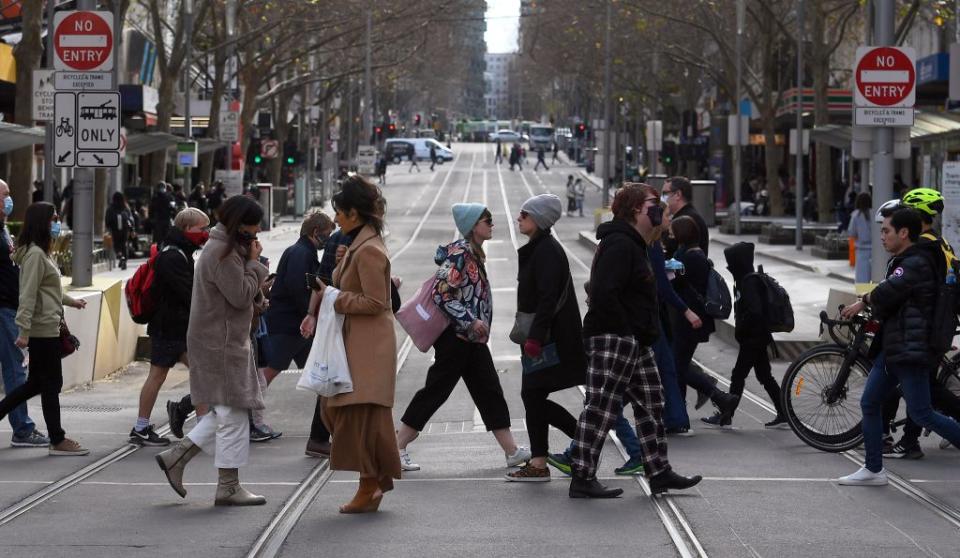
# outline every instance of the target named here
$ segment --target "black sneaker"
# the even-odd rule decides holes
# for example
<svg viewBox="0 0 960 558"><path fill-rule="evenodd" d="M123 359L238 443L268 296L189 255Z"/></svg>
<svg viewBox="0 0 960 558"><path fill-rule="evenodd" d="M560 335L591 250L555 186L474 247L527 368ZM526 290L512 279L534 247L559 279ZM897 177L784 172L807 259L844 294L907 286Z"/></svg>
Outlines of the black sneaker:
<svg viewBox="0 0 960 558"><path fill-rule="evenodd" d="M730 417L717 412L713 416L706 418L700 418L707 428L719 428L726 429L731 427L732 421Z"/></svg>
<svg viewBox="0 0 960 558"><path fill-rule="evenodd" d="M892 435L888 434L883 436L883 448L882 452L885 454L893 451L894 439Z"/></svg>
<svg viewBox="0 0 960 558"><path fill-rule="evenodd" d="M184 438L183 428L184 424L190 411L189 408L193 406L188 403L185 406L184 403L189 396L185 396L180 402L174 401L167 401L166 407L170 429L172 434L178 438Z"/></svg>
<svg viewBox="0 0 960 558"><path fill-rule="evenodd" d="M21 436L13 435L11 442L11 447L18 448L25 448L48 447L50 443L49 438L41 432L37 430L33 430L31 433L25 436Z"/></svg>
<svg viewBox="0 0 960 558"><path fill-rule="evenodd" d="M144 430L138 431L135 428L131 430L129 443L145 446L159 447L163 446L167 446L172 442L167 438L159 436L154 430L153 425L148 425Z"/></svg>
<svg viewBox="0 0 960 558"><path fill-rule="evenodd" d="M251 424L249 437L251 442L258 443L266 442L273 439L273 434L269 432L265 432Z"/></svg>
<svg viewBox="0 0 960 558"><path fill-rule="evenodd" d="M697 391L697 399L695 405L695 410L698 410L711 400L711 391ZM716 388L717 380L713 379L712 383L714 388Z"/></svg>
<svg viewBox="0 0 960 558"><path fill-rule="evenodd" d="M773 420L769 422L764 424L764 427L768 429L788 429L790 428L789 424L786 419L780 415L777 415Z"/></svg>
<svg viewBox="0 0 960 558"><path fill-rule="evenodd" d="M572 463L568 456L564 453L557 453L555 454L549 454L546 458L547 463L569 477L571 475L572 467Z"/></svg>
<svg viewBox="0 0 960 558"><path fill-rule="evenodd" d="M883 454L883 458L904 459L920 459L924 457L924 454L919 445L915 445L908 447L901 442L899 442L888 449L884 449Z"/></svg>

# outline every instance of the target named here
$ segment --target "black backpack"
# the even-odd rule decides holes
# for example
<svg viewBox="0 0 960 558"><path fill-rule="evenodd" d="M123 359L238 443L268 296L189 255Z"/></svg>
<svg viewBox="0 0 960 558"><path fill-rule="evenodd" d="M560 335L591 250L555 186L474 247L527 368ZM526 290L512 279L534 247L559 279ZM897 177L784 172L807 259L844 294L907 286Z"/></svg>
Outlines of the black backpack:
<svg viewBox="0 0 960 558"><path fill-rule="evenodd" d="M762 294L764 311L767 319L767 325L770 333L779 332L787 333L793 331L795 325L794 314L789 294L773 277L765 273L761 264L756 273L750 274L758 277L763 286Z"/></svg>
<svg viewBox="0 0 960 558"><path fill-rule="evenodd" d="M938 287L936 303L934 307L931 323L930 348L939 356L951 350L958 325L958 311L960 311L960 273L958 261L953 259L951 268L948 272L945 281L941 282Z"/></svg>
<svg viewBox="0 0 960 558"><path fill-rule="evenodd" d="M730 316L732 309L732 298L727 284L719 272L717 272L712 261L708 259L709 271L707 282L706 296L701 299L703 303L706 314L715 319L725 320Z"/></svg>

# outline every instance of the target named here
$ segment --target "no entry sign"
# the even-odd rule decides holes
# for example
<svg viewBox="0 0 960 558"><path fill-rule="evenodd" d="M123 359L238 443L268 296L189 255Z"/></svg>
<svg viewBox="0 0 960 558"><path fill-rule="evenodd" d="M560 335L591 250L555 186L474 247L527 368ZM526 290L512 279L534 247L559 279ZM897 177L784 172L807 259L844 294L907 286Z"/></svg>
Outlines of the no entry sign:
<svg viewBox="0 0 960 558"><path fill-rule="evenodd" d="M913 107L915 103L916 74L915 69L915 50L909 47L861 47L857 48L856 64L854 69L855 89L855 107Z"/></svg>
<svg viewBox="0 0 960 558"><path fill-rule="evenodd" d="M56 13L54 19L55 30L54 35L55 69L91 72L103 72L113 70L113 13L106 11L70 11Z"/></svg>

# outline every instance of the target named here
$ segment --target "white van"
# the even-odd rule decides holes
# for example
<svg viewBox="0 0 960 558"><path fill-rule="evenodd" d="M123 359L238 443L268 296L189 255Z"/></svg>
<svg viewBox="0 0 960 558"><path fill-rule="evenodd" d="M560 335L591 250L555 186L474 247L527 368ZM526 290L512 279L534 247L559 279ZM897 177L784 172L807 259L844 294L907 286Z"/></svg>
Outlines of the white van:
<svg viewBox="0 0 960 558"><path fill-rule="evenodd" d="M453 151L432 138L392 138L386 140L384 150L388 161L398 164L404 161L408 161L411 147L414 151L415 155L418 160L430 160L430 149L432 145L435 148L438 161L452 161L454 157Z"/></svg>

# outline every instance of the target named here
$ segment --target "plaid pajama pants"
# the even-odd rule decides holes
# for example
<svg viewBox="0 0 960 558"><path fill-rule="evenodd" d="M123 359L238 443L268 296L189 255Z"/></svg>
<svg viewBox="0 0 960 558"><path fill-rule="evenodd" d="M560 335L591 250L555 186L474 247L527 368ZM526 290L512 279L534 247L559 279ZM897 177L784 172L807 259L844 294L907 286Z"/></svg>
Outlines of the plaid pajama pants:
<svg viewBox="0 0 960 558"><path fill-rule="evenodd" d="M651 348L639 345L634 338L614 335L603 335L587 338L588 368L585 407L579 418L572 453L574 473L583 478L595 477L602 448L608 432L614 425L624 403L631 403L634 409L637 432L642 449L645 474L648 478L669 469L663 419L664 400L661 381Z"/></svg>

